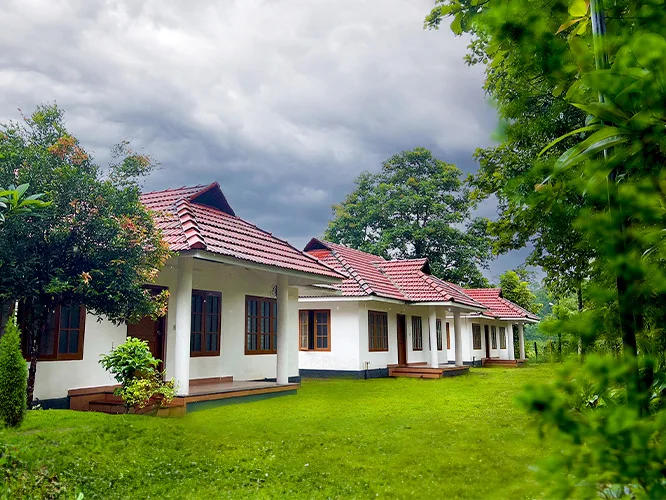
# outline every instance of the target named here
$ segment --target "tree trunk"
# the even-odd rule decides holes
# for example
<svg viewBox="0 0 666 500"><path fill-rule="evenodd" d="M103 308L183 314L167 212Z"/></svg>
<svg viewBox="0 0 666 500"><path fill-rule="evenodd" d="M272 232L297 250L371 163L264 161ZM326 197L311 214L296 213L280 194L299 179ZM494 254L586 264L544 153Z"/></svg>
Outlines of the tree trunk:
<svg viewBox="0 0 666 500"><path fill-rule="evenodd" d="M47 326L48 320L49 308L42 306L39 316L35 314L35 309L39 307L33 302L26 303L26 312L29 319L26 323L27 327L31 329L29 337L31 340L29 347L30 363L28 374L27 391L26 397L28 410L32 407L33 402L36 376L37 364L42 333Z"/></svg>
<svg viewBox="0 0 666 500"><path fill-rule="evenodd" d="M582 313L583 309L582 283L583 282L579 282L576 292L577 292L577 296L578 310L579 314ZM578 354L581 361L583 360L585 351L587 347L583 341L583 336L581 335L578 342Z"/></svg>

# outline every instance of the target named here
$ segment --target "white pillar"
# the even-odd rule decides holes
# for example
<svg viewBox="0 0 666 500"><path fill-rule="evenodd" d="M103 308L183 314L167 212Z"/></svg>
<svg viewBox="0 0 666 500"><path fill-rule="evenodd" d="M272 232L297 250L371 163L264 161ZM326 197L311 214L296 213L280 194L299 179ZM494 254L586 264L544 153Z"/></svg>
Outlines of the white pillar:
<svg viewBox="0 0 666 500"><path fill-rule="evenodd" d="M461 323L460 312L457 308L453 310L454 326L454 338L455 360L455 366L463 366L462 344Z"/></svg>
<svg viewBox="0 0 666 500"><path fill-rule="evenodd" d="M288 287L288 277L279 273L277 276L277 375L276 379L278 384L287 384L289 377L289 367L288 363L289 347L289 334L288 330L289 320Z"/></svg>
<svg viewBox="0 0 666 500"><path fill-rule="evenodd" d="M439 363L437 345L436 322L437 319L436 314L436 308L433 306L429 306L429 340L430 348L430 366L433 368L439 368ZM445 342L444 338L442 342Z"/></svg>
<svg viewBox="0 0 666 500"><path fill-rule="evenodd" d="M518 323L519 337L520 354L520 358L521 360L525 360L525 349L524 332L524 328L523 323Z"/></svg>
<svg viewBox="0 0 666 500"><path fill-rule="evenodd" d="M508 324L506 332L507 337L508 359L513 361L515 358L514 337L513 330L513 324Z"/></svg>
<svg viewBox="0 0 666 500"><path fill-rule="evenodd" d="M191 318L192 287L193 267L193 259L188 257L180 257L178 261L178 268L176 290L176 310L175 355L174 377L177 387L177 394L181 396L189 395Z"/></svg>

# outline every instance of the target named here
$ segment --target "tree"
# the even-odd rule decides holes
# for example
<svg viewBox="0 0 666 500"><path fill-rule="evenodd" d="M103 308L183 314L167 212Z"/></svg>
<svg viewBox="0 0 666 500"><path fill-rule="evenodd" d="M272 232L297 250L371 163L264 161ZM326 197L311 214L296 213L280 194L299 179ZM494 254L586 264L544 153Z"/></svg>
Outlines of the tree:
<svg viewBox="0 0 666 500"><path fill-rule="evenodd" d="M541 311L543 304L537 302L537 297L530 288L530 284L527 276L524 270L521 269L517 270L508 270L500 276L499 284L502 290L502 296L523 308L535 314Z"/></svg>
<svg viewBox="0 0 666 500"><path fill-rule="evenodd" d="M21 123L4 123L0 137L0 185L29 183L39 192L44 192L51 202L38 216L28 215L22 219L6 219L0 241L0 258L3 268L0 278L0 300L20 301L23 314L23 328L30 360L27 394L31 404L42 333L46 330L50 313L59 305L82 304L92 313L102 315L115 322L163 313L165 294L155 298L143 287L154 279L170 254L151 215L139 200L139 178L153 169L152 159L131 151L127 143L121 143L114 151L114 162L106 171L98 166L65 127L62 111L55 105L41 106Z"/></svg>
<svg viewBox="0 0 666 500"><path fill-rule="evenodd" d="M417 148L410 151L404 151L383 162L381 171L376 174L363 172L356 181L357 188L340 204L333 207L335 217L330 221L325 237L329 240L388 258L428 258L434 274L451 282L473 286L485 286L487 282L481 272L490 258L490 246L486 236L486 219L470 219L471 199L461 183L461 173L458 168L436 158L427 149Z"/></svg>

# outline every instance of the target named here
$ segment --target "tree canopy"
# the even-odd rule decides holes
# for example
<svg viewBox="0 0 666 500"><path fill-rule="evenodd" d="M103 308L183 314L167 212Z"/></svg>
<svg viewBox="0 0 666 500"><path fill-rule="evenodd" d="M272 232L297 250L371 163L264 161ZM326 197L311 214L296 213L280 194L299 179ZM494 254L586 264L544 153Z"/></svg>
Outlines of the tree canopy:
<svg viewBox="0 0 666 500"><path fill-rule="evenodd" d="M21 123L4 123L0 137L0 185L30 184L37 192L44 192L50 204L41 210L38 218L27 213L26 217L6 219L0 240L0 260L3 271L0 275L0 300L21 301L25 315L24 333L30 338L31 364L29 394L34 386L34 376L40 347L39 340L54 307L64 304L82 304L92 313L102 315L115 322L163 313L165 296L153 297L143 286L153 281L170 254L151 215L139 200L139 178L152 168L153 162L148 157L132 152L126 142L115 150L113 163L107 170L99 167L65 127L62 110L54 105L41 106Z"/></svg>
<svg viewBox="0 0 666 500"><path fill-rule="evenodd" d="M500 276L499 285L502 290L502 296L534 314L538 314L541 310L544 304L538 303L536 294L530 288L530 284L524 271L519 269L518 271L514 270L508 270Z"/></svg>
<svg viewBox="0 0 666 500"><path fill-rule="evenodd" d="M394 155L383 163L380 173L363 172L356 180L356 189L340 204L333 207L334 217L330 222L325 236L328 240L389 258L428 258L434 274L451 282L473 286L483 286L487 283L480 270L486 267L491 255L485 229L487 220L470 218L471 201L461 179L462 173L456 166L435 158L431 152L423 147Z"/></svg>

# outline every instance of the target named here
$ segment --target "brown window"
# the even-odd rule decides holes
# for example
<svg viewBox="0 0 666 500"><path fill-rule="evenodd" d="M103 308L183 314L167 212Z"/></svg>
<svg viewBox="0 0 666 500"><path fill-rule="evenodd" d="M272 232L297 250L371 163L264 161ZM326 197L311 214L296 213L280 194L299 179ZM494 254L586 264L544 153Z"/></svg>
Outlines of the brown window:
<svg viewBox="0 0 666 500"><path fill-rule="evenodd" d="M369 351L388 351L388 316L386 312L368 311L368 327Z"/></svg>
<svg viewBox="0 0 666 500"><path fill-rule="evenodd" d="M86 311L84 306L74 305L62 305L49 312L46 329L40 335L38 360L83 360L83 347ZM31 339L26 334L23 348L26 359L30 358L30 349ZM19 325L23 321L21 308L19 308Z"/></svg>
<svg viewBox="0 0 666 500"><path fill-rule="evenodd" d="M299 315L300 350L307 350L330 351L330 310L300 310Z"/></svg>
<svg viewBox="0 0 666 500"><path fill-rule="evenodd" d="M473 323L472 325L473 341L473 349L479 350L482 348L481 333L481 328L480 324Z"/></svg>
<svg viewBox="0 0 666 500"><path fill-rule="evenodd" d="M440 319L436 319L436 326L437 346L437 350L443 350L442 329L442 323Z"/></svg>
<svg viewBox="0 0 666 500"><path fill-rule="evenodd" d="M492 349L497 349L497 327L493 325L491 327L491 345Z"/></svg>
<svg viewBox="0 0 666 500"><path fill-rule="evenodd" d="M192 295L191 322L191 356L216 356L220 354L221 310L221 294L217 292L193 290Z"/></svg>
<svg viewBox="0 0 666 500"><path fill-rule="evenodd" d="M412 347L414 351L419 351L423 349L422 334L422 318L418 316L412 316Z"/></svg>
<svg viewBox="0 0 666 500"><path fill-rule="evenodd" d="M449 322L446 322L446 341L447 349L451 349L450 332L450 326Z"/></svg>
<svg viewBox="0 0 666 500"><path fill-rule="evenodd" d="M275 354L277 350L277 299L250 296L246 296L246 341L245 354Z"/></svg>
<svg viewBox="0 0 666 500"><path fill-rule="evenodd" d="M502 326L499 327L500 348L501 349L507 349L507 345L506 328Z"/></svg>

